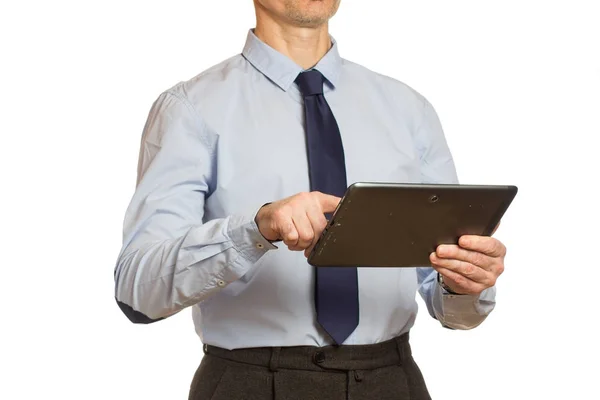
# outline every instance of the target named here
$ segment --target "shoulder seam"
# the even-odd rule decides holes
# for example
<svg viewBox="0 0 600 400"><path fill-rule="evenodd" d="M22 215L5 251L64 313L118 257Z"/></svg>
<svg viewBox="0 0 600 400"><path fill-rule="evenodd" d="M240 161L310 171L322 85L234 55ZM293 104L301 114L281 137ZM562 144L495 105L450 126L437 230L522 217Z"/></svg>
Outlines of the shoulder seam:
<svg viewBox="0 0 600 400"><path fill-rule="evenodd" d="M181 86L183 84L181 83L166 91L165 93L171 95L184 105L196 118L199 124L200 129L201 127L207 128L207 126L198 110L194 107L186 96L182 94L175 91L174 89ZM199 137L211 156L213 156L215 150L214 146L208 139L200 130Z"/></svg>

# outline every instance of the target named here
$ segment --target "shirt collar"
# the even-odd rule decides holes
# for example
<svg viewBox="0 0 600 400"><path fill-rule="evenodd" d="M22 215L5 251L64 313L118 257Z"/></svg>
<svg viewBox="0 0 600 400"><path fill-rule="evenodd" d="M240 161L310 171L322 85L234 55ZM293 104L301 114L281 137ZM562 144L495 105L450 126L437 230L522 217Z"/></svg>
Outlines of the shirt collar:
<svg viewBox="0 0 600 400"><path fill-rule="evenodd" d="M298 75L303 69L292 60L274 49L263 42L254 34L253 30L249 30L246 43L243 50L242 54L245 58L250 63L264 75L285 91L289 89ZM332 45L328 52L323 57L313 68L321 72L328 82L334 87L338 84L342 64L342 60L338 51L338 46L334 38L330 36Z"/></svg>

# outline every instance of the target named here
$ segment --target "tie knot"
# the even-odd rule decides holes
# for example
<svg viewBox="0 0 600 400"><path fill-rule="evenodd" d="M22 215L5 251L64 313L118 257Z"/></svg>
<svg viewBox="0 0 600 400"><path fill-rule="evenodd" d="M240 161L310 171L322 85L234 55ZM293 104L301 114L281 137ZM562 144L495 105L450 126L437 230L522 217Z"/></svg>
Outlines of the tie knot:
<svg viewBox="0 0 600 400"><path fill-rule="evenodd" d="M306 71L299 74L295 81L297 84L303 96L310 96L314 95L323 94L323 88L324 78L322 74L317 70L309 70L311 71Z"/></svg>

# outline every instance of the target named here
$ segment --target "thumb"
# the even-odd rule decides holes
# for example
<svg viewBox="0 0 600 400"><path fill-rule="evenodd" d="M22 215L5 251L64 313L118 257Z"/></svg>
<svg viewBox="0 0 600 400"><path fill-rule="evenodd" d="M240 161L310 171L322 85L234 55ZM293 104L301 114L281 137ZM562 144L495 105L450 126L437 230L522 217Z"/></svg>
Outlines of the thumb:
<svg viewBox="0 0 600 400"><path fill-rule="evenodd" d="M339 197L319 192L317 192L317 199L324 214L325 213L330 213L334 212L342 198Z"/></svg>

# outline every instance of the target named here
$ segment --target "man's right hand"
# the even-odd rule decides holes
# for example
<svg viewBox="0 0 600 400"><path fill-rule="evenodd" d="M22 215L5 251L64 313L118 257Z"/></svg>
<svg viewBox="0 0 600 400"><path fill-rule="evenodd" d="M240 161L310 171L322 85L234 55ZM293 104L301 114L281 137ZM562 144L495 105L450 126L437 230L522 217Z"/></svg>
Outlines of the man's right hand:
<svg viewBox="0 0 600 400"><path fill-rule="evenodd" d="M255 220L262 235L268 240L272 241L283 240L290 250L301 251L303 249L307 258L328 223L325 214L334 212L341 198L315 191L309 193L301 193L269 204L262 207L257 214Z"/></svg>

